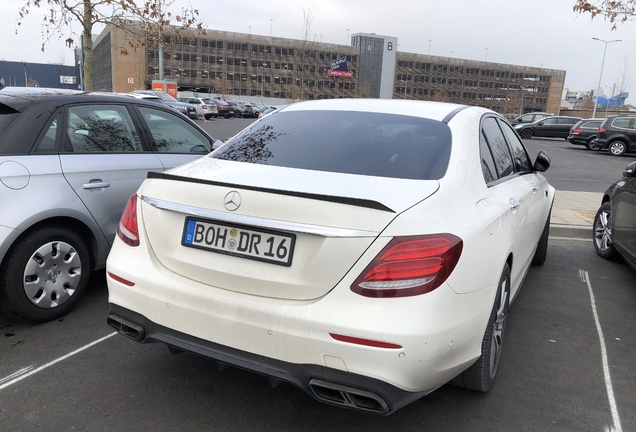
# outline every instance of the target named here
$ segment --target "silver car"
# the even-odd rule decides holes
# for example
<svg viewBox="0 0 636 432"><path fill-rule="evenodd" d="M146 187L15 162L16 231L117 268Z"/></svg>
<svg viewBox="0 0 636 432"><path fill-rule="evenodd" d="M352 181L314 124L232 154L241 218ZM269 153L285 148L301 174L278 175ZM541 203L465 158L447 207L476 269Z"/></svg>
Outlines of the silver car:
<svg viewBox="0 0 636 432"><path fill-rule="evenodd" d="M0 92L0 306L7 312L29 321L40 322L57 318L72 309L81 296L92 271L103 268L118 227L122 211L130 195L134 193L150 171L164 171L208 153L212 147L214 140L190 120L165 106L129 97L58 90L8 87Z"/></svg>

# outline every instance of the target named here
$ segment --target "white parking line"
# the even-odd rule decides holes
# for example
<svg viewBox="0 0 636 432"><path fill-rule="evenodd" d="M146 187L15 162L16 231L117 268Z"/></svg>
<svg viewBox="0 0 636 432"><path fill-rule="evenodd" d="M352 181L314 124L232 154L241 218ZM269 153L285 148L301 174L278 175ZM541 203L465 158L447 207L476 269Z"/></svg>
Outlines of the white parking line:
<svg viewBox="0 0 636 432"><path fill-rule="evenodd" d="M594 318L600 343L604 375L605 383L612 416L613 425L611 425L609 430L613 432L622 432L622 428L616 402L609 368L609 364L605 342L597 311L595 299L591 283L589 279L589 275L587 271L579 270L579 274L582 281L586 283L588 288Z"/></svg>
<svg viewBox="0 0 636 432"><path fill-rule="evenodd" d="M100 343L117 334L117 332L113 332L80 348L54 360L35 369L30 366L14 373L0 380L0 391L20 381L45 369L76 354L77 354L99 343Z"/></svg>

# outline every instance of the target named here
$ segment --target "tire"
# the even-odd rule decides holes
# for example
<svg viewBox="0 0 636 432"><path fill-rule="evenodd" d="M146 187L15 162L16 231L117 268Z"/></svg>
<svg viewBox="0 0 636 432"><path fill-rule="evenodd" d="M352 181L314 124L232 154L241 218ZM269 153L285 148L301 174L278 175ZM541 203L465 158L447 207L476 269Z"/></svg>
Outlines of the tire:
<svg viewBox="0 0 636 432"><path fill-rule="evenodd" d="M532 265L540 266L544 264L547 256L548 245L549 239L549 234L550 222L551 214L549 213L543 230L534 255L532 261Z"/></svg>
<svg viewBox="0 0 636 432"><path fill-rule="evenodd" d="M24 320L34 322L44 322L59 318L71 310L79 300L85 290L90 275L91 265L88 249L78 234L64 227L51 225L40 227L28 232L14 243L6 256L0 276L2 304L6 311Z"/></svg>
<svg viewBox="0 0 636 432"><path fill-rule="evenodd" d="M613 245L612 236L611 209L611 204L609 201L602 204L596 213L593 224L593 243L597 254L605 259L612 260L617 257L617 253Z"/></svg>
<svg viewBox="0 0 636 432"><path fill-rule="evenodd" d="M626 149L626 143L620 140L616 140L616 141L611 142L608 147L608 150L611 155L616 156L621 156L625 153Z"/></svg>
<svg viewBox="0 0 636 432"><path fill-rule="evenodd" d="M594 136L589 139L588 139L586 143L586 147L588 150L595 151L599 151L600 149L592 145L593 141L597 138Z"/></svg>
<svg viewBox="0 0 636 432"><path fill-rule="evenodd" d="M522 138L526 138L527 139L532 137L533 135L533 131L530 129L524 129L521 134Z"/></svg>
<svg viewBox="0 0 636 432"><path fill-rule="evenodd" d="M477 361L468 369L453 380L453 384L472 390L482 392L488 392L494 385L502 351L510 300L510 268L506 262L499 281L497 293L482 342L481 350L481 354Z"/></svg>

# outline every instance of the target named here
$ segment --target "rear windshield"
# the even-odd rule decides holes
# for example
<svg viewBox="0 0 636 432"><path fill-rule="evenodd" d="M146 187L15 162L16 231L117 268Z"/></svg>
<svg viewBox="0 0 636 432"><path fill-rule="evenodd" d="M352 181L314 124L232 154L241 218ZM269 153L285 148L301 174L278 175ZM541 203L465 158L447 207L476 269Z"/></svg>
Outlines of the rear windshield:
<svg viewBox="0 0 636 432"><path fill-rule="evenodd" d="M287 112L283 111L263 118L231 140L211 156L219 159L303 169L374 176L421 180L436 180L444 176L449 161L451 146L451 132L447 125L439 121L399 115L344 111L305 111Z"/></svg>

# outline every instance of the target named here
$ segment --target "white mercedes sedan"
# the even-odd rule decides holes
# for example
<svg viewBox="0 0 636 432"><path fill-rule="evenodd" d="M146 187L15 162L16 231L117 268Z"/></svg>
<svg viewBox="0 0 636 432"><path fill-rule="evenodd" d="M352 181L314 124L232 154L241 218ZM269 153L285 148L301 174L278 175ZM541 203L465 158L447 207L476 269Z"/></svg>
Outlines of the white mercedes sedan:
<svg viewBox="0 0 636 432"><path fill-rule="evenodd" d="M485 108L430 102L362 99L342 99L295 103L258 120L209 155L163 173L151 173L126 206L107 265L110 311L107 322L121 333L141 343L162 342L173 352L187 351L294 384L321 402L386 415L450 382L482 393L493 387L502 351L509 308L532 264L542 264L546 260L550 215L555 191L541 174L551 163L542 150L533 163L517 134L502 116Z"/></svg>

